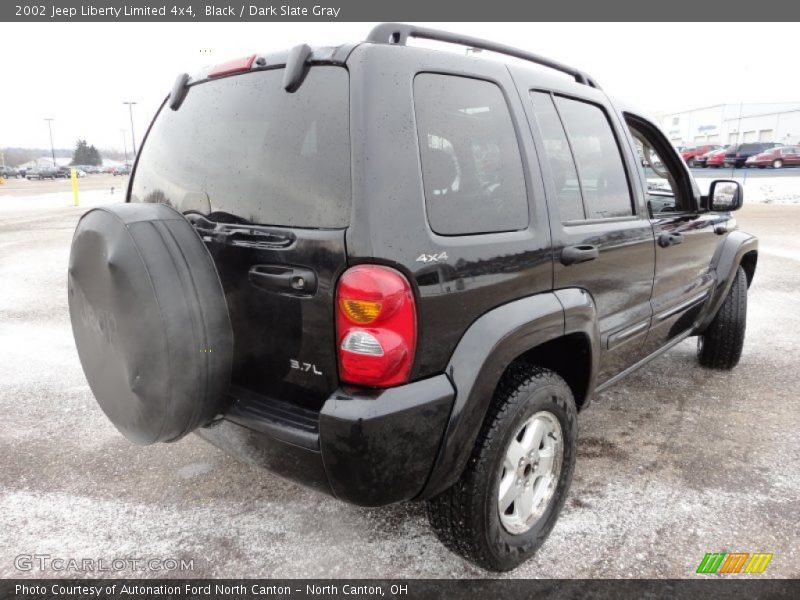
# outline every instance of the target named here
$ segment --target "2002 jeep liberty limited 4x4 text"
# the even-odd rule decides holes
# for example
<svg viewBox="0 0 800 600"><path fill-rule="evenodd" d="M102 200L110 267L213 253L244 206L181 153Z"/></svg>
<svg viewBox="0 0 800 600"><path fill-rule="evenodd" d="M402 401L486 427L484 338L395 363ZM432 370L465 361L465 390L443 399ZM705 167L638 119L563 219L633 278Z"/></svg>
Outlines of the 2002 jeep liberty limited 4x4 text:
<svg viewBox="0 0 800 600"><path fill-rule="evenodd" d="M134 168L125 204L96 208L83 215L74 234L69 267L69 304L74 335L86 378L103 411L126 437L139 444L176 441L193 431L222 449L355 504L371 506L410 500L427 501L431 524L446 546L489 570L510 570L532 555L553 528L571 481L576 455L576 414L593 396L687 337L697 336L700 365L728 370L738 363L744 339L747 291L757 262L757 239L738 230L730 213L742 204L742 188L734 181L714 181L705 197L664 135L640 112L606 95L592 78L576 69L505 45L413 26L386 23L375 28L364 43L328 48L296 47L285 53L252 56L178 79L150 127ZM410 37L433 39L517 57L513 63L408 46Z"/></svg>

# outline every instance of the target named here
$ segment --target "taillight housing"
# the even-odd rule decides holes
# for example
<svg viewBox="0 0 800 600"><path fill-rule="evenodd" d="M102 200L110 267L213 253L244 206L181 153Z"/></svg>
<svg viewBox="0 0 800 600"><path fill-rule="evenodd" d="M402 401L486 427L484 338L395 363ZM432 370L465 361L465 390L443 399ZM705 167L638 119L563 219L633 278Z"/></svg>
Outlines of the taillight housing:
<svg viewBox="0 0 800 600"><path fill-rule="evenodd" d="M414 297L408 280L397 270L382 265L358 265L347 270L339 280L336 297L336 335L339 364L339 377L342 382L372 387L389 387L405 383L409 378L416 348L416 310Z"/></svg>

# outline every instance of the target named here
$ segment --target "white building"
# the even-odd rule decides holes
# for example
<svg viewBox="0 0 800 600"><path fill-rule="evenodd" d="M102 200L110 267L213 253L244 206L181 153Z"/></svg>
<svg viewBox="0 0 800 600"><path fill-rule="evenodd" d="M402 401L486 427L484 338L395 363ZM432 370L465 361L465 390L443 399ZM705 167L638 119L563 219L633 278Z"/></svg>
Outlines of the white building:
<svg viewBox="0 0 800 600"><path fill-rule="evenodd" d="M674 146L691 146L705 143L727 145L750 142L776 142L784 144L800 144L800 102L781 103L722 104L663 115L660 118L662 128Z"/></svg>

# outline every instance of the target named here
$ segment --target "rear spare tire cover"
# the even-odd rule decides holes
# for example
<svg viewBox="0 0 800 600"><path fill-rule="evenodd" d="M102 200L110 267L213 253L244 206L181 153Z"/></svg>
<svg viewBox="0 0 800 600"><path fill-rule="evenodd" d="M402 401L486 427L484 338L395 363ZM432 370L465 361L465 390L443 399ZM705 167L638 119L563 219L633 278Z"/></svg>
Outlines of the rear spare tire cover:
<svg viewBox="0 0 800 600"><path fill-rule="evenodd" d="M80 219L73 238L69 264L68 291L71 325L81 363L94 396L109 419L130 440L141 445L175 441L208 422L222 410L231 375L233 337L223 289L210 254L191 224L178 212L163 204L134 203L92 209Z"/></svg>

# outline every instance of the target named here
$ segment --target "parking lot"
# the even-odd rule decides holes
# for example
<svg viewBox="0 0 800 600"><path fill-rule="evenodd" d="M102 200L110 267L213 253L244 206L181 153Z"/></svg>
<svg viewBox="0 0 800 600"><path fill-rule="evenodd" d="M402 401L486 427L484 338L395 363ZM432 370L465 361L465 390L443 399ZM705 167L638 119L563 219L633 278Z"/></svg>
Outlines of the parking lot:
<svg viewBox="0 0 800 600"><path fill-rule="evenodd" d="M54 557L104 559L131 557L193 560L191 573L119 571L115 575L218 577L486 577L486 573L448 552L429 530L422 506L415 503L369 510L351 506L237 462L193 436L174 444L140 447L128 443L101 413L84 379L72 339L67 308L66 271L70 239L77 220L87 207L70 207L68 197L49 202L42 191L65 191L67 182L12 182L0 187L0 406L4 417L0 432L0 452L6 459L0 474L0 577L76 575L70 572L17 571L14 558L21 554L48 554ZM747 339L741 365L730 374L703 370L696 364L694 339L687 340L601 396L581 414L579 459L567 504L553 532L536 557L508 577L691 577L706 552L772 552L774 556L764 576L800 578L800 397L797 392L800 274L800 206L749 204L737 216L741 228L761 237L761 251L755 281L750 291ZM109 187L125 185L121 178L99 177L86 179L87 203L110 200Z"/></svg>

